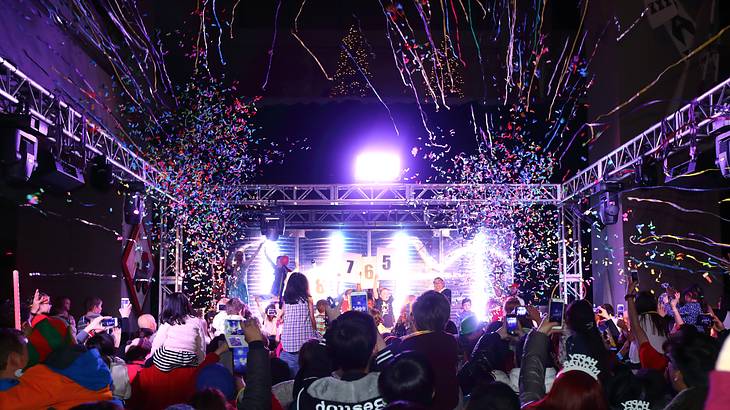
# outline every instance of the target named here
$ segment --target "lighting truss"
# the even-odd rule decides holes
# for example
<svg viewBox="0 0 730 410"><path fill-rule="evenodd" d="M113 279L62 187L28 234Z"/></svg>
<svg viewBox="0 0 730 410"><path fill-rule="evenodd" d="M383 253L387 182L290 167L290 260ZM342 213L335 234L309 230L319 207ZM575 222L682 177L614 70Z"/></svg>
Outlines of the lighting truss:
<svg viewBox="0 0 730 410"><path fill-rule="evenodd" d="M334 209L306 209L298 208L286 209L284 213L287 229L336 229L344 227L351 229L406 228L448 228L453 227L453 220L458 211L453 208L436 208L432 209L420 208L390 209L373 209L369 208L356 210Z"/></svg>
<svg viewBox="0 0 730 410"><path fill-rule="evenodd" d="M514 203L559 204L561 187L557 184L416 184L394 183L396 184L333 184L329 185L317 184L285 185L245 185L226 187L221 194L230 203L243 206L330 206L362 205L373 206L393 205L398 206L450 206L462 203ZM469 198L461 198L460 191L470 192Z"/></svg>
<svg viewBox="0 0 730 410"><path fill-rule="evenodd" d="M708 128L714 119L730 113L730 77L667 117L650 127L640 134L578 173L562 185L562 202L569 201L579 196L604 180L619 181L630 174L626 171L636 164L642 157L654 155L668 149L678 149L687 146L691 139L709 134Z"/></svg>
<svg viewBox="0 0 730 410"><path fill-rule="evenodd" d="M6 60L0 56L0 96L4 103L0 105L0 111L15 112L21 107L25 107L29 114L59 128L63 136L74 140L78 143L83 142L85 159L88 160L97 155L104 155L115 168L125 176L136 179L166 196L170 199L175 200L161 188L161 183L164 177L161 172L142 158L97 124L78 112L57 96L48 91L42 86L34 81Z"/></svg>

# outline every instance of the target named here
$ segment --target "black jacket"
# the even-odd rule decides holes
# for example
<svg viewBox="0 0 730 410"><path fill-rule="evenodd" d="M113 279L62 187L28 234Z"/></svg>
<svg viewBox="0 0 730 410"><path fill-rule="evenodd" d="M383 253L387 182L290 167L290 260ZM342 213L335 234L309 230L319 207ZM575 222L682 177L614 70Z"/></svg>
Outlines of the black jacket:
<svg viewBox="0 0 730 410"><path fill-rule="evenodd" d="M379 373L372 372L367 374L357 373L345 373L340 380L334 377L316 378L305 380L302 389L294 392L294 402L290 408L296 410L314 410L335 408L339 410L374 410L386 408L386 402L380 395L378 388L378 381Z"/></svg>
<svg viewBox="0 0 730 410"><path fill-rule="evenodd" d="M545 365L548 361L549 351L549 337L543 333L533 329L529 334L525 342L524 350L522 360L519 380L520 402L522 406L541 399L546 395L545 386Z"/></svg>
<svg viewBox="0 0 730 410"><path fill-rule="evenodd" d="M269 352L265 347L262 341L257 341L249 344L249 348L247 360L246 386L243 394L237 403L238 410L270 410L272 401L271 390L271 372L270 367Z"/></svg>

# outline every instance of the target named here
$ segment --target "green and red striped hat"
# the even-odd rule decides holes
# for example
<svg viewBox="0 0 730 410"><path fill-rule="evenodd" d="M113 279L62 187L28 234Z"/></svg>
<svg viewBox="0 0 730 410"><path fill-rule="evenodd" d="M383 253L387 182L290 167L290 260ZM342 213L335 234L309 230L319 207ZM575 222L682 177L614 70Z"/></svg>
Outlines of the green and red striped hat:
<svg viewBox="0 0 730 410"><path fill-rule="evenodd" d="M44 317L39 320L35 321L31 332L28 338L28 354L29 356L28 367L44 362L52 351L74 344L75 340L67 324L61 319L53 317Z"/></svg>

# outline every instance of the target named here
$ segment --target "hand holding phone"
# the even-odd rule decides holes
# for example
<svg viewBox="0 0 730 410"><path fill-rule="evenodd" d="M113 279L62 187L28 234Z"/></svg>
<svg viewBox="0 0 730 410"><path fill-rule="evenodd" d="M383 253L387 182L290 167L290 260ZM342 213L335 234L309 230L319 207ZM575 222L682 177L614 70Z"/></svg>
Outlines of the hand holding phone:
<svg viewBox="0 0 730 410"><path fill-rule="evenodd" d="M555 327L554 325L552 329L561 330L563 326L564 304L561 299L552 299L550 303L548 315L548 322L552 322L557 324Z"/></svg>
<svg viewBox="0 0 730 410"><path fill-rule="evenodd" d="M519 325L518 320L516 315L506 315L505 320L506 330L508 334L513 336L517 335L517 329Z"/></svg>
<svg viewBox="0 0 730 410"><path fill-rule="evenodd" d="M368 307L367 292L352 292L350 295L350 305L352 310L357 311L368 313Z"/></svg>

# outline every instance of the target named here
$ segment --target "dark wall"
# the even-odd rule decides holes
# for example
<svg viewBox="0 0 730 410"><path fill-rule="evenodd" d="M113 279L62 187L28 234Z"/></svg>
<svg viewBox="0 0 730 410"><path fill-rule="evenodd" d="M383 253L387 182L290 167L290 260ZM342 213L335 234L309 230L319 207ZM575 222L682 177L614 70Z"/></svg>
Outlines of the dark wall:
<svg viewBox="0 0 730 410"><path fill-rule="evenodd" d="M121 259L122 249L122 198L116 191L102 193L86 187L71 193L41 193L41 187L33 183L10 186L0 178L0 295L3 300L12 296L11 273L14 268L21 272L21 294L24 299L31 297L36 287L54 296L68 295L72 300L74 314L82 314L84 298L97 294L106 301L104 312L114 313L118 307L122 283ZM36 82L68 102L79 111L89 113L103 121L105 125L114 124L106 109L115 105L112 75L104 70L105 64L81 46L74 36L58 27L33 1L7 1L0 8L0 29L3 35L0 45L0 56L7 59Z"/></svg>
<svg viewBox="0 0 730 410"><path fill-rule="evenodd" d="M588 122L602 124L597 130L605 130L589 148L590 163L597 160L728 77L730 69L727 59L729 37L725 35L693 57L662 73L688 53L680 50L665 26L652 27L648 14L640 18L644 6L643 2L592 2L586 23L595 30L606 30L592 64L596 80L588 95ZM625 285L619 282L629 268L628 261L645 261L648 265L639 269L642 287L661 292L660 283L669 282L681 288L697 282L708 294L711 302L717 302L720 275L715 272L706 280L702 273L712 270L692 260L689 255L704 259L721 257L722 249L717 246L706 246L695 242L666 240L651 246L635 244L636 240L650 236L648 227L653 224L656 235L672 235L685 238L698 234L719 242L727 234L721 220L711 215L720 213L719 201L726 196L728 184L716 171L709 171L697 176L688 176L670 184L687 188L702 188L706 191L691 192L674 189L642 190L621 194L621 218L617 224L591 234L593 254L592 269L595 302L623 303ZM694 50L728 24L727 2L698 2L678 0L670 2L680 6L695 24L694 40L688 43L688 50ZM703 145L698 171L716 168L714 164L714 146L709 142ZM636 95L636 100L610 116L602 116ZM666 203L707 213L679 211ZM686 149L677 154L684 161L690 159ZM657 200L661 202L638 202L628 197ZM707 65L707 60L719 56L717 65ZM590 202L597 210L597 197ZM657 78L656 84L643 90ZM660 170L659 186L663 184ZM624 181L632 183L631 176ZM629 28L638 19L636 26Z"/></svg>

